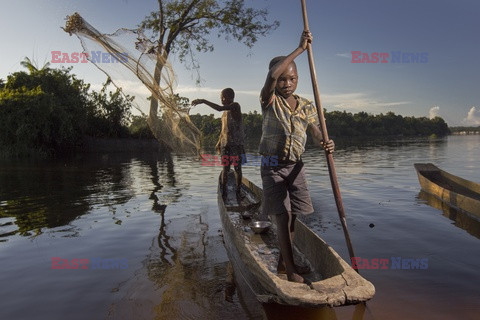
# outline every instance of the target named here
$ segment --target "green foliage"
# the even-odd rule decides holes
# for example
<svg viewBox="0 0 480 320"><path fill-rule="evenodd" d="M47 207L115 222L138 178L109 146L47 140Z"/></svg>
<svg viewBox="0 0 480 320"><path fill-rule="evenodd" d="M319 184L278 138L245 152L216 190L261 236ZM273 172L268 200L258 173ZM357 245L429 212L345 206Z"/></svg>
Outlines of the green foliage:
<svg viewBox="0 0 480 320"><path fill-rule="evenodd" d="M212 0L158 0L159 10L151 12L138 26L151 37L151 41L156 43L158 54L166 58L172 53L176 54L182 63L188 62L190 67L198 70L199 66L194 57L194 52L212 52L214 48L210 41L210 34L215 31L218 37L224 37L227 41L233 38L249 47L253 46L260 36L264 36L278 27L279 22L267 23L268 10L264 9L256 9L245 7L245 0L228 0L224 1Z"/></svg>
<svg viewBox="0 0 480 320"><path fill-rule="evenodd" d="M13 73L7 77L7 81L0 89L0 147L3 153L15 156L35 155L46 156L66 152L80 143L87 124L86 119L85 106L87 99L88 85L71 74L69 69L51 69L44 66L41 70L35 67L29 68L30 73L22 72ZM29 64L29 59L24 62Z"/></svg>
<svg viewBox="0 0 480 320"><path fill-rule="evenodd" d="M146 116L136 116L134 115L130 124L129 129L130 136L134 138L145 139L154 139L154 137L149 127L148 128L147 120Z"/></svg>
<svg viewBox="0 0 480 320"><path fill-rule="evenodd" d="M120 138L129 136L129 131L128 126L130 122L133 97L123 94L122 90L117 88L115 92L107 92L107 88L111 81L107 80L100 92L91 92L87 109L88 123L87 135L95 137L99 137Z"/></svg>
<svg viewBox="0 0 480 320"><path fill-rule="evenodd" d="M30 72L17 72L8 76L6 82L0 81L0 149L2 157L16 157L33 156L46 157L69 153L82 143L85 135L114 138L130 136L129 128L132 97L125 95L118 89L114 92L105 92L110 81L106 82L100 92L89 92L89 85L78 79L70 73L71 69L50 69L47 64L40 69L32 64L27 57L22 63Z"/></svg>
<svg viewBox="0 0 480 320"><path fill-rule="evenodd" d="M418 118L412 117L404 117L400 115L395 115L392 111L386 114L374 115L364 112L360 112L355 114L337 111L325 113L326 121L329 134L333 137L357 137L366 136L370 137L401 136L444 136L450 133L449 128L442 118L437 117L433 119L429 119L425 117ZM197 114L191 116L192 121L203 132L205 145L210 146L214 145L218 139L221 129L221 118L215 118L212 113L209 116ZM255 111L247 114L243 114L243 120L246 130L246 145L255 148L259 143L262 132L262 115Z"/></svg>
<svg viewBox="0 0 480 320"><path fill-rule="evenodd" d="M190 115L190 117L195 126L203 133L203 138L202 145L209 147L214 147L218 140L220 134L221 128L221 118L215 118L213 114L207 115L203 115L197 114L195 115Z"/></svg>
<svg viewBox="0 0 480 320"><path fill-rule="evenodd" d="M28 69L29 73L31 74L37 71L48 69L50 65L50 63L45 63L43 67L40 70L34 61L27 57L25 57L23 61L20 62L21 65L27 69Z"/></svg>
<svg viewBox="0 0 480 320"><path fill-rule="evenodd" d="M217 37L224 37L227 41L233 38L251 48L260 36L264 36L279 26L278 20L271 23L267 22L268 10L256 9L245 7L245 0L158 0L158 10L150 13L139 25L140 30L149 38L153 45L150 53L156 54L157 60L154 72L154 82L159 84L164 61L169 58L170 53L175 54L186 67L196 70L197 74L196 82L200 84L199 64L195 57L196 52L210 52L214 50L214 46L210 41L211 33L216 33ZM162 120L159 116L158 103L155 98L150 101L149 124L156 137L162 136L161 125ZM185 126L187 123L180 123L179 127ZM193 130L195 135L197 130Z"/></svg>
<svg viewBox="0 0 480 320"><path fill-rule="evenodd" d="M221 118L215 118L213 114L205 115L196 114L190 116L192 121L201 131L203 135L203 140L202 142L204 146L209 147L215 146L218 140L221 130ZM262 132L262 115L256 111L246 114L242 114L244 127L249 130L245 130L245 144L248 146L252 146L255 148L259 143Z"/></svg>
<svg viewBox="0 0 480 320"><path fill-rule="evenodd" d="M480 131L480 126L474 127L463 126L460 126L456 127L451 127L450 129L452 133L463 133L461 132L470 133L479 133Z"/></svg>
<svg viewBox="0 0 480 320"><path fill-rule="evenodd" d="M392 111L385 114L374 115L363 112L355 114L337 111L325 113L326 123L330 135L338 137L372 136L380 137L387 136L428 136L432 134L439 136L444 136L450 133L448 126L441 117L437 117L430 119L423 117L418 118L412 117L404 117L400 115L395 115Z"/></svg>
<svg viewBox="0 0 480 320"><path fill-rule="evenodd" d="M243 120L245 131L245 141L246 145L258 145L262 134L262 123L263 119L261 114L256 111L247 114L243 114Z"/></svg>

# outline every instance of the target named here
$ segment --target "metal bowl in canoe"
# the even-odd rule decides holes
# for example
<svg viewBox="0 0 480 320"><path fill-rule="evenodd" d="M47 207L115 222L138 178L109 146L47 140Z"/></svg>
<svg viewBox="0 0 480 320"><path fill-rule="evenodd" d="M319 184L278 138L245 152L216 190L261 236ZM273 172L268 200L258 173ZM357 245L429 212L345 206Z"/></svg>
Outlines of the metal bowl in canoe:
<svg viewBox="0 0 480 320"><path fill-rule="evenodd" d="M272 223L268 221L255 221L250 224L250 228L256 233L258 234L266 232L270 227L271 227Z"/></svg>

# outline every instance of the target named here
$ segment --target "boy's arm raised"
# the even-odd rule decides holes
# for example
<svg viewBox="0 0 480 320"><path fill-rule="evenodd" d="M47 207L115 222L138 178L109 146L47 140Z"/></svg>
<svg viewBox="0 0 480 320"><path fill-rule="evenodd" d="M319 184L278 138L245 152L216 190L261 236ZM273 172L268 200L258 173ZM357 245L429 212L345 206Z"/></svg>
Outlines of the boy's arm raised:
<svg viewBox="0 0 480 320"><path fill-rule="evenodd" d="M295 50L282 60L275 64L269 71L266 78L264 85L262 89L261 94L262 104L267 104L275 89L278 79L287 68L294 59L307 49L307 44L312 42L312 36L310 32L304 31L301 36L300 44Z"/></svg>

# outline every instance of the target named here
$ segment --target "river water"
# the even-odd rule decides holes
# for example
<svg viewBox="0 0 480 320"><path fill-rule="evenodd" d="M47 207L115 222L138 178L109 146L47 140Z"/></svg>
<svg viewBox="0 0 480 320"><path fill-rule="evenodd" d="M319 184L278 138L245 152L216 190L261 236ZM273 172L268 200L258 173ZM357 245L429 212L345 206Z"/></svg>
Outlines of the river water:
<svg viewBox="0 0 480 320"><path fill-rule="evenodd" d="M438 204L422 195L413 165L417 162L432 162L444 170L474 181L480 181L480 136L451 136L440 140L402 140L343 145L338 142L335 160L352 242L357 256L367 259L379 258L426 259L429 267L422 269L361 269L361 274L376 286L376 295L364 308L351 306L316 310L287 310L278 306L263 306L257 303L242 283L235 283L224 246L216 196L217 180L221 167L208 167L192 157L177 156L113 154L80 156L67 161L1 162L0 168L0 319L263 319L396 319L478 319L480 312L480 276L477 269L480 265L480 222L453 210L438 210ZM306 222L348 262L348 254L330 186L324 156L317 150L308 150L304 158L311 194L316 211ZM260 186L259 166L244 166L244 174ZM64 259L74 267L75 259L90 259L86 269L62 269Z"/></svg>

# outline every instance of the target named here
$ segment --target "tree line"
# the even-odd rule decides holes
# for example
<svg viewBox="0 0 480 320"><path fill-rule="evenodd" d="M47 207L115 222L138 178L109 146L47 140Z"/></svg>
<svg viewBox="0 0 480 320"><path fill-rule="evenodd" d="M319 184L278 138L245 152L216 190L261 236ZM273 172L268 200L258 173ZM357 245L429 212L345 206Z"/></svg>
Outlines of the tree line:
<svg viewBox="0 0 480 320"><path fill-rule="evenodd" d="M118 89L113 92L107 92L108 81L100 91L92 91L89 84L70 73L71 69L52 69L47 66L36 68L27 58L23 63L29 72L16 72L8 76L6 81L0 79L0 156L52 156L75 150L82 145L85 136L122 138L129 137L153 138L145 117L132 115L132 98ZM195 52L210 52L214 50L209 35L236 40L251 48L260 37L265 36L278 27L279 21L268 22L268 9L251 8L242 0L219 1L215 0L184 1L158 0L158 7L137 26L153 45L150 51L158 57L153 81L159 84L162 61L174 55L197 73L199 82L199 64L195 57ZM438 135L448 134L448 127L440 117L435 119L404 117L390 113L375 116L362 112L355 114L337 111L326 113L327 124L331 135L335 137L372 136L397 136ZM203 133L203 145L215 145L221 128L220 120L211 115L205 116L193 115L192 120ZM244 122L247 129L247 144L257 145L261 135L262 118L258 112L244 114ZM153 129L162 127L162 116L155 99L151 99L149 114ZM185 98L178 97L179 103L185 103Z"/></svg>
<svg viewBox="0 0 480 320"><path fill-rule="evenodd" d="M451 133L454 134L462 134L460 133L469 134L479 134L480 132L480 126L475 126L477 127L471 126L458 126L456 127L450 127Z"/></svg>
<svg viewBox="0 0 480 320"><path fill-rule="evenodd" d="M353 114L345 111L325 111L325 117L329 135L335 138L378 137L404 137L427 136L444 136L450 134L449 127L442 118L438 117L431 119L424 117L405 117L389 112L385 114L374 115L366 112L361 112ZM192 121L203 133L204 145L210 146L215 145L221 130L221 119L214 118L213 114L207 115L196 114L191 116ZM262 115L256 111L247 114L243 114L243 120L246 131L246 145L253 146L259 144L262 132ZM310 138L307 143L311 144Z"/></svg>
<svg viewBox="0 0 480 320"><path fill-rule="evenodd" d="M70 152L81 146L86 136L95 137L123 138L128 137L151 137L142 117L131 115L133 97L123 94L121 90L107 91L109 80L105 83L100 91L89 90L91 86L71 73L71 68L53 69L46 64L43 68L38 68L27 58L21 63L29 70L14 73L8 76L6 81L0 80L0 157L26 157L31 156L48 157Z"/></svg>
<svg viewBox="0 0 480 320"><path fill-rule="evenodd" d="M133 97L126 95L119 89L108 91L109 79L100 91L90 90L90 85L73 75L70 68L52 69L46 65L42 68L37 68L27 59L21 63L29 70L14 73L8 76L6 81L0 81L0 151L3 156L11 157L34 156L49 157L76 150L81 146L86 136L97 138L143 138L152 139L153 135L147 125L146 117L132 115ZM389 112L385 114L374 115L365 112L353 113L334 111L324 112L329 132L333 137L351 137L370 136L374 137L397 136L443 136L449 134L450 130L442 118L406 117ZM191 114L191 120L203 133L203 146L215 146L221 129L221 118L215 118L213 114L207 115ZM251 146L258 145L262 132L262 115L256 111L243 114L243 121L246 128L246 144ZM187 98L177 96L178 103L188 107L189 102Z"/></svg>

